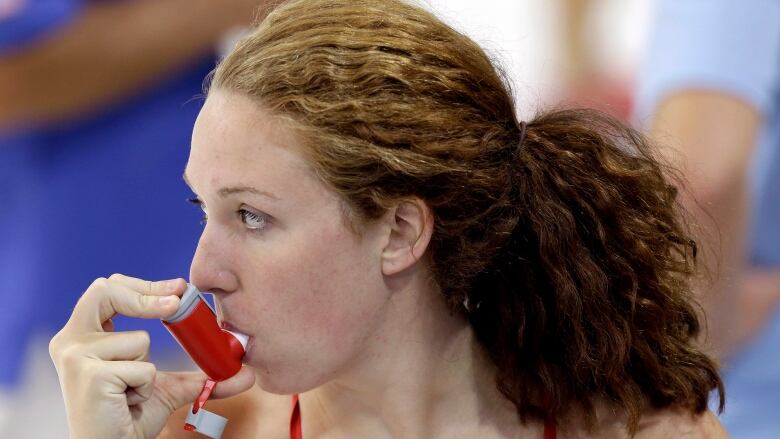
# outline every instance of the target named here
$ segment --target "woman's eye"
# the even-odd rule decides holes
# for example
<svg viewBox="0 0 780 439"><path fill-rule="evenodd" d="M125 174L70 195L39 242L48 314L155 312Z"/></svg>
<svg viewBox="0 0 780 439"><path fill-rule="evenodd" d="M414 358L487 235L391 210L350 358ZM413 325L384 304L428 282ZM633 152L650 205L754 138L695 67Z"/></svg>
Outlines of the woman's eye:
<svg viewBox="0 0 780 439"><path fill-rule="evenodd" d="M264 215L255 213L241 208L238 212L241 218L241 221L246 225L248 229L255 230L261 230L266 226L267 222L267 217Z"/></svg>

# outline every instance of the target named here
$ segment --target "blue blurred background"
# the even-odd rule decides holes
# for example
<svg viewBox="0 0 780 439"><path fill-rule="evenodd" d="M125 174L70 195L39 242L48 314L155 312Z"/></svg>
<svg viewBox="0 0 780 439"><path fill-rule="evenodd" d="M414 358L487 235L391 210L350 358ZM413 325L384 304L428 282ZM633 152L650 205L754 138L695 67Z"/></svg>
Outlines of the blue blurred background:
<svg viewBox="0 0 780 439"><path fill-rule="evenodd" d="M9 437L65 437L66 423L55 371L47 355L48 339L63 326L80 295L95 278L118 272L146 279L186 278L200 229L200 212L184 201L190 194L182 180L192 126L202 103L202 82L210 70L251 20L258 0L0 0L0 310L0 429ZM723 272L722 303L731 315L711 317L724 339L731 340L723 350L729 402L723 419L734 438L780 437L780 420L773 412L780 404L780 321L776 307L780 291L780 1L747 0L736 5L726 0L484 0L430 0L422 3L481 43L513 78L520 116L527 119L539 108L560 104L596 106L676 145L684 153L667 158L695 176L700 162L706 178L692 178L691 191L707 205L728 234L723 250L733 257ZM116 329L145 329L152 334L152 359L163 368L191 367L159 322L117 318ZM694 91L725 105L707 119L696 111L663 113L678 102L702 105ZM693 127L704 133L727 129L710 148ZM745 197L720 195L741 184L745 186ZM713 154L723 157L723 163L706 164ZM40 422L41 409L46 408L47 422Z"/></svg>

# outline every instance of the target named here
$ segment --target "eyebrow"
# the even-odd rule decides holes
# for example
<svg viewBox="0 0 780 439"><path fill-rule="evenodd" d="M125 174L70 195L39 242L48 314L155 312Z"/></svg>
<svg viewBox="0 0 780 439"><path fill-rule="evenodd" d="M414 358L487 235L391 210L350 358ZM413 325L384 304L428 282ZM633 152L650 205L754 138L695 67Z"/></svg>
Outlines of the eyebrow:
<svg viewBox="0 0 780 439"><path fill-rule="evenodd" d="M277 201L281 199L270 192L263 191L253 187L249 186L232 186L220 188L217 192L223 198L233 194L242 193L249 193L269 198ZM185 183L191 188L193 188L187 177L186 172L182 174Z"/></svg>

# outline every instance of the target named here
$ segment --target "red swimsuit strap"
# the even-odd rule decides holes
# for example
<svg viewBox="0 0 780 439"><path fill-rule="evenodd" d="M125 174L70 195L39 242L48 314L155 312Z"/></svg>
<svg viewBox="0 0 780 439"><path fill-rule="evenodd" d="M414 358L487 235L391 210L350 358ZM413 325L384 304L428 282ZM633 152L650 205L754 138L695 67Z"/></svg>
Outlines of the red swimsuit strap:
<svg viewBox="0 0 780 439"><path fill-rule="evenodd" d="M302 439L302 430L300 410L299 399L298 393L292 396L292 406L293 408L290 423L290 439Z"/></svg>
<svg viewBox="0 0 780 439"><path fill-rule="evenodd" d="M292 413L290 423L290 439L302 439L302 430L299 397L297 393L292 396ZM556 429L554 423L546 422L544 428L544 439L556 439Z"/></svg>

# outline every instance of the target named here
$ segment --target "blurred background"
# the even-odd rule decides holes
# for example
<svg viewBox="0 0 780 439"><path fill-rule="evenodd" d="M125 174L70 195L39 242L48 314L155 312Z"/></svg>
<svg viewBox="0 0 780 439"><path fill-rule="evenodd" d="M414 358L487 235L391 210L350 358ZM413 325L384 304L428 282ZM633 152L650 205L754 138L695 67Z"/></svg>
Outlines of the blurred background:
<svg viewBox="0 0 780 439"><path fill-rule="evenodd" d="M202 80L251 21L259 0L0 0L0 323L0 430L6 438L59 438L67 435L65 414L56 374L48 355L48 339L63 326L80 295L95 278L118 272L147 279L186 278L200 231L200 211L184 202L191 195L182 180L192 125L203 101ZM527 120L542 108L577 105L596 107L621 118L650 134L659 144L659 155L682 172L685 188L681 197L703 250L701 258L709 274L696 280L696 290L706 314L709 337L701 342L723 363L727 386L727 407L721 418L734 438L780 438L780 348L780 182L780 2L771 0L685 0L419 0L423 5L482 44L511 78L520 116ZM152 334L152 360L163 370L193 367L159 322L116 318L116 330L143 329Z"/></svg>

